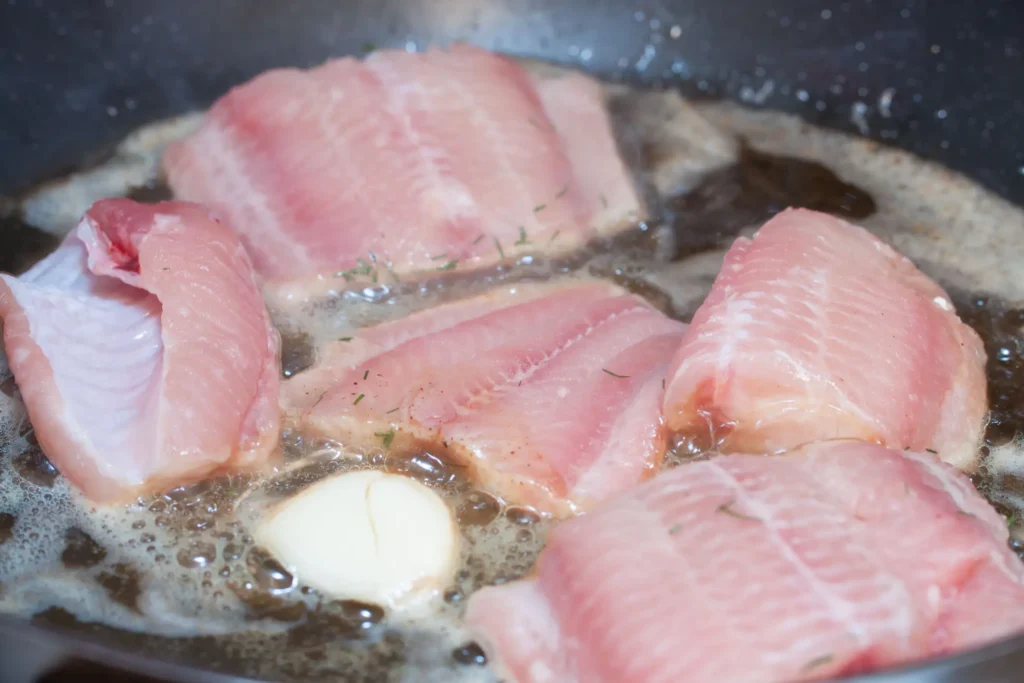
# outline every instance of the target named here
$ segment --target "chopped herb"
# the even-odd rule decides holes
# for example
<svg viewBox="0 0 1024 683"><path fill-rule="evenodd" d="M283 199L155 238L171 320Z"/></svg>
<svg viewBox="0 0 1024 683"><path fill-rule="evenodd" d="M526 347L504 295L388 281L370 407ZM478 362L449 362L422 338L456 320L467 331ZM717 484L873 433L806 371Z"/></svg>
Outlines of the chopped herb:
<svg viewBox="0 0 1024 683"><path fill-rule="evenodd" d="M556 230L552 235L549 240L549 244L553 242L560 234L561 230Z"/></svg>
<svg viewBox="0 0 1024 683"><path fill-rule="evenodd" d="M830 654L825 654L811 660L803 666L802 671L806 672L829 663L834 659L834 655Z"/></svg>
<svg viewBox="0 0 1024 683"><path fill-rule="evenodd" d="M375 51L376 47L374 43L368 42L362 45L361 48L362 52L366 53Z"/></svg>
<svg viewBox="0 0 1024 683"><path fill-rule="evenodd" d="M371 279L372 283L376 284L378 281L378 274L376 270L374 270L372 274Z"/></svg>
<svg viewBox="0 0 1024 683"><path fill-rule="evenodd" d="M617 378L629 378L630 376L625 375L621 375L604 368L602 368L602 371L607 374Z"/></svg>
<svg viewBox="0 0 1024 683"><path fill-rule="evenodd" d="M682 525L677 523L670 527L668 531L669 535L674 535L678 533L682 530Z"/></svg>
<svg viewBox="0 0 1024 683"><path fill-rule="evenodd" d="M458 260L452 260L437 268L437 270L442 271L453 270L457 266Z"/></svg>
<svg viewBox="0 0 1024 683"><path fill-rule="evenodd" d="M1009 515L1006 522L1008 527L1012 527L1017 523L1016 513L1014 512Z"/></svg>
<svg viewBox="0 0 1024 683"><path fill-rule="evenodd" d="M366 380L368 377L369 371L368 369L364 372L363 379L364 380Z"/></svg>
<svg viewBox="0 0 1024 683"><path fill-rule="evenodd" d="M395 430L390 430L386 432L376 432L375 436L381 437L384 449L388 449L391 445L395 436Z"/></svg>
<svg viewBox="0 0 1024 683"><path fill-rule="evenodd" d="M481 234L472 242L472 246L477 244L485 238L485 234Z"/></svg>
<svg viewBox="0 0 1024 683"><path fill-rule="evenodd" d="M499 240L494 236L493 240L496 247L498 251L500 259L505 260L505 254Z"/></svg>
<svg viewBox="0 0 1024 683"><path fill-rule="evenodd" d="M348 342L352 341L353 337L343 337L339 339L339 341L344 342Z"/></svg>
<svg viewBox="0 0 1024 683"><path fill-rule="evenodd" d="M541 211L545 209L546 208L546 204L540 204L536 206L535 206L533 210L536 213Z"/></svg>
<svg viewBox="0 0 1024 683"><path fill-rule="evenodd" d="M513 245L523 245L530 244L527 238L527 234L524 227L520 226L519 229L519 239Z"/></svg>
<svg viewBox="0 0 1024 683"><path fill-rule="evenodd" d="M396 407L386 412L388 413L385 414L391 414L396 412L400 409L400 405L399 407Z"/></svg>
<svg viewBox="0 0 1024 683"><path fill-rule="evenodd" d="M353 405L358 405L363 399L365 395L361 393L355 398Z"/></svg>
<svg viewBox="0 0 1024 683"><path fill-rule="evenodd" d="M560 198L562 197L568 192L569 186L567 183L555 196L556 198Z"/></svg>
<svg viewBox="0 0 1024 683"><path fill-rule="evenodd" d="M608 207L608 202L604 194L602 192L599 196L599 198L601 202L603 208L607 209Z"/></svg>
<svg viewBox="0 0 1024 683"><path fill-rule="evenodd" d="M429 256L430 260L441 260L446 259L448 255L447 252L433 256Z"/></svg>
<svg viewBox="0 0 1024 683"><path fill-rule="evenodd" d="M348 269L335 274L335 277L341 276L348 280L355 275L369 275L374 268L364 259L361 256L358 260L359 267Z"/></svg>
<svg viewBox="0 0 1024 683"><path fill-rule="evenodd" d="M733 509L732 507L736 502L734 499L717 507L717 511L721 512L740 519L751 521L763 521L758 518L743 514Z"/></svg>
<svg viewBox="0 0 1024 683"><path fill-rule="evenodd" d="M938 453L937 450L936 450L929 448L925 448L924 450L932 454L936 454Z"/></svg>

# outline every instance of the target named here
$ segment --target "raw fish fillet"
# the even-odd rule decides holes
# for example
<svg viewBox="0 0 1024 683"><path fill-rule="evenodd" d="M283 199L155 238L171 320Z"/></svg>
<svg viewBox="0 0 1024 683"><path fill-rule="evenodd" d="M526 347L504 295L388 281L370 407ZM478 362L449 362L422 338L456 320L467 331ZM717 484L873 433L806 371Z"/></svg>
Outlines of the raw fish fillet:
<svg viewBox="0 0 1024 683"><path fill-rule="evenodd" d="M533 579L481 590L471 598L466 620L498 670L519 683L622 682L753 683L820 679L870 670L959 649L1024 629L1024 567L1008 549L1006 524L957 471L927 454L902 453L855 440L813 443L790 456L730 455L678 466L553 529ZM989 611L994 598L1006 600L1007 609Z"/></svg>
<svg viewBox="0 0 1024 683"><path fill-rule="evenodd" d="M823 213L790 209L769 220L752 239L739 238L731 248L711 292L695 316L674 359L663 410L671 430L710 439L720 451L779 452L816 439L858 438L901 449L937 451L941 458L965 470L974 469L986 414L985 353L978 335L959 320L946 293L905 258L866 231Z"/></svg>
<svg viewBox="0 0 1024 683"><path fill-rule="evenodd" d="M565 79L574 96L539 96L527 72L512 60L474 47L457 45L416 54L399 51L377 51L361 61L350 58L331 61L313 70L272 70L229 92L214 104L198 132L166 150L163 169L176 196L210 205L240 234L259 271L269 280L279 282L314 276L338 288L354 276L380 276L482 267L524 252L562 252L638 218L641 203L618 156L600 85L582 76Z"/></svg>
<svg viewBox="0 0 1024 683"><path fill-rule="evenodd" d="M431 444L470 469L482 486L511 502L559 515L578 511L651 475L660 463L665 443L660 416L663 377L685 326L662 315L643 300L609 284L595 281L573 281L565 283L506 286L484 295L422 311L399 320L360 330L351 340L337 342L323 355L320 364L285 383L283 401L290 413L315 432L345 441L399 449Z"/></svg>
<svg viewBox="0 0 1024 683"><path fill-rule="evenodd" d="M0 310L8 359L43 450L64 475L90 498L99 502L121 501L140 494L193 481L223 467L250 467L264 461L277 442L280 422L278 336L266 312L249 258L236 237L198 205L176 202L146 205L120 199L97 201L59 249L18 278L0 275Z"/></svg>

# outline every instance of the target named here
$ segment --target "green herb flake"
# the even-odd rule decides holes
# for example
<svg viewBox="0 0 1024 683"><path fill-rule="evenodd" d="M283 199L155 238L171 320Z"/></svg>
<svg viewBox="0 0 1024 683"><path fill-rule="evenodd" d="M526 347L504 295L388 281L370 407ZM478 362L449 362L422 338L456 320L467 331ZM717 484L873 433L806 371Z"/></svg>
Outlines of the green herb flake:
<svg viewBox="0 0 1024 683"><path fill-rule="evenodd" d="M682 530L682 525L678 523L670 527L668 531L669 535L674 535L678 533Z"/></svg>
<svg viewBox="0 0 1024 683"><path fill-rule="evenodd" d="M375 44L371 42L366 42L361 47L362 52L367 53L375 51L377 49Z"/></svg>
<svg viewBox="0 0 1024 683"><path fill-rule="evenodd" d="M498 238L494 236L493 240L499 254L500 259L505 260L505 254Z"/></svg>
<svg viewBox="0 0 1024 683"><path fill-rule="evenodd" d="M924 450L929 453L933 454L937 454L938 452L939 451L929 448L925 448Z"/></svg>
<svg viewBox="0 0 1024 683"><path fill-rule="evenodd" d="M452 260L437 268L437 270L442 271L446 271L455 269L458 263L457 259Z"/></svg>
<svg viewBox="0 0 1024 683"><path fill-rule="evenodd" d="M476 245L484 239L486 235L484 234L480 234L472 243L472 245Z"/></svg>
<svg viewBox="0 0 1024 683"><path fill-rule="evenodd" d="M396 412L400 409L400 405L399 407L396 407L386 412L388 413L385 414L392 414Z"/></svg>
<svg viewBox="0 0 1024 683"><path fill-rule="evenodd" d="M369 371L368 369L364 372L363 379L364 380L366 380L368 377Z"/></svg>
<svg viewBox="0 0 1024 683"><path fill-rule="evenodd" d="M1007 517L1006 523L1008 527L1012 527L1018 522L1015 511Z"/></svg>
<svg viewBox="0 0 1024 683"><path fill-rule="evenodd" d="M362 401L365 396L364 394L360 393L355 399L353 405L357 405Z"/></svg>
<svg viewBox="0 0 1024 683"><path fill-rule="evenodd" d="M618 374L607 369L603 368L602 367L602 371L607 374L617 378L628 378L631 376Z"/></svg>
<svg viewBox="0 0 1024 683"><path fill-rule="evenodd" d="M525 245L530 244L527 238L527 234L524 227L522 226L518 227L519 233L519 239L513 245Z"/></svg>
<svg viewBox="0 0 1024 683"><path fill-rule="evenodd" d="M353 337L349 337L351 336L347 337L341 337L339 340L339 341L344 342L349 342L353 340Z"/></svg>
<svg viewBox="0 0 1024 683"><path fill-rule="evenodd" d="M560 234L561 230L556 230L551 236L549 240L549 244L553 242Z"/></svg>
<svg viewBox="0 0 1024 683"><path fill-rule="evenodd" d="M825 654L815 658L806 663L802 668L802 672L807 672L827 664L834 659L834 655L830 654Z"/></svg>
<svg viewBox="0 0 1024 683"><path fill-rule="evenodd" d="M371 279L372 283L376 284L378 281L378 274L376 270L374 270L372 274Z"/></svg>
<svg viewBox="0 0 1024 683"><path fill-rule="evenodd" d="M567 183L559 192L555 195L556 199L562 197L568 192L569 186Z"/></svg>
<svg viewBox="0 0 1024 683"><path fill-rule="evenodd" d="M390 448L395 436L395 430L390 430L386 432L376 432L374 436L381 437L383 446L386 449Z"/></svg>
<svg viewBox="0 0 1024 683"><path fill-rule="evenodd" d="M547 205L545 204L540 204L536 206L535 206L533 210L535 214L545 209Z"/></svg>
<svg viewBox="0 0 1024 683"><path fill-rule="evenodd" d="M755 517L743 514L733 509L733 505L737 502L734 499L718 506L717 511L739 519L750 521L763 521Z"/></svg>

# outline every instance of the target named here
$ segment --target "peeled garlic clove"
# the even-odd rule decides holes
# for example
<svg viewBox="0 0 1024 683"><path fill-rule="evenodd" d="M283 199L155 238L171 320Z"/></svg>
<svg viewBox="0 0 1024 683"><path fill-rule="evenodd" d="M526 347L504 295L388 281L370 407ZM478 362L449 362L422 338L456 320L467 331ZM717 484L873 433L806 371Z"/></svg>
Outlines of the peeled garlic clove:
<svg viewBox="0 0 1024 683"><path fill-rule="evenodd" d="M254 535L257 541L295 574L299 581L338 599L353 599L395 608L422 601L449 586L456 567L459 535L453 515L446 504L433 490L409 478L379 471L366 470L337 475L316 484L274 507L259 524Z"/></svg>

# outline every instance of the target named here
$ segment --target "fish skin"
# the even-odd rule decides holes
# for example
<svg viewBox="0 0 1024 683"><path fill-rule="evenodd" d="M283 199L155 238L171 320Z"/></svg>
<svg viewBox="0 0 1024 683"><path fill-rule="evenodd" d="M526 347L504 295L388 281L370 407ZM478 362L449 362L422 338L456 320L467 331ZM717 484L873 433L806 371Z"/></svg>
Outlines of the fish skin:
<svg viewBox="0 0 1024 683"><path fill-rule="evenodd" d="M266 312L249 258L236 237L198 205L171 201L148 206L121 198L96 202L63 245L21 277L0 276L0 305L7 355L42 448L57 468L91 500L107 504L198 480L222 469L255 467L265 461L277 444L280 422L279 396L279 337Z"/></svg>
<svg viewBox="0 0 1024 683"><path fill-rule="evenodd" d="M238 232L269 287L284 287L290 296L307 296L345 284L330 276L374 262L384 276L432 273L449 262L460 271L488 267L504 259L528 253L564 254L600 235L628 227L642 204L619 158L608 158L606 172L594 173L593 159L618 153L599 84L585 76L568 78L579 98L572 100L573 110L584 113L591 145L583 150L580 130L561 136L551 119L564 120L563 101L541 95L527 71L512 59L463 44L412 54L395 50L376 51L363 60L335 59L311 70L273 69L234 89L214 103L197 133L166 148L162 167L175 196L210 206ZM596 198L605 195L616 202L608 208Z"/></svg>
<svg viewBox="0 0 1024 683"><path fill-rule="evenodd" d="M641 681L738 682L751 683L818 679L863 672L972 647L1024 628L1024 569L1006 545L1007 532L998 515L954 468L928 454L898 452L851 439L810 444L785 457L734 454L678 466L554 528L531 579L483 589L470 598L466 619L471 631L499 672L520 683ZM1001 600L1008 608L993 613L984 607Z"/></svg>
<svg viewBox="0 0 1024 683"><path fill-rule="evenodd" d="M902 449L937 451L942 459L966 471L974 470L987 409L984 348L977 334L959 320L946 293L904 257L866 231L831 216L802 209L787 209L768 222L751 239L739 238L728 253L711 293L696 313L673 363L663 410L670 429L714 441L720 451L780 452L817 439L858 438Z"/></svg>
<svg viewBox="0 0 1024 683"><path fill-rule="evenodd" d="M361 330L350 341L338 342L324 352L318 365L285 382L282 402L303 428L325 437L366 445L380 445L379 434L394 431L393 451L407 440L432 443L467 469L478 484L512 504L527 505L543 513L563 516L584 510L606 496L651 476L661 462L666 443L660 416L661 382L685 325L664 316L641 299L609 283L585 280L559 283L507 286L478 297L447 304Z"/></svg>

